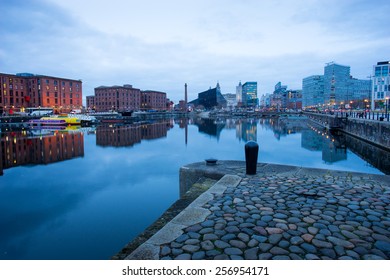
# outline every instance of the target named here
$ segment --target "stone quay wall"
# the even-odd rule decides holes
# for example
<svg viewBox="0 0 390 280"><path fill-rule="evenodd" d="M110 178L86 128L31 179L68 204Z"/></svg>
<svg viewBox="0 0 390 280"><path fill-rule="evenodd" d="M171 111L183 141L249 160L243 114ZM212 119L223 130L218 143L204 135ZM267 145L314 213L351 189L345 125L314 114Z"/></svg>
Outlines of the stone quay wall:
<svg viewBox="0 0 390 280"><path fill-rule="evenodd" d="M390 123L385 121L372 120L368 119L356 118L348 118L342 117L338 114L332 115L327 114L309 113L305 113L309 118L311 120L321 125L330 129L334 128L338 130L380 147L386 150L390 150Z"/></svg>

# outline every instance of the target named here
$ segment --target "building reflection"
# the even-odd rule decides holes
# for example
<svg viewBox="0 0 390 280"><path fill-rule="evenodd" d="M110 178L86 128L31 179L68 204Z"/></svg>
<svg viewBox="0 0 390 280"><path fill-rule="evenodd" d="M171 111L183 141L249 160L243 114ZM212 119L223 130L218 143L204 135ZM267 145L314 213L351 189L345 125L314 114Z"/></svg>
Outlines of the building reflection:
<svg viewBox="0 0 390 280"><path fill-rule="evenodd" d="M194 123L198 128L199 132L205 134L215 137L219 140L221 132L225 127L225 122L224 120L212 119L208 119L199 118L195 119Z"/></svg>
<svg viewBox="0 0 390 280"><path fill-rule="evenodd" d="M143 123L127 125L110 125L98 126L96 129L96 145L105 147L109 146L114 147L123 147L132 146L135 144L139 143L143 140L150 140L155 139L162 138L167 136L167 131L173 127L173 120L164 120L159 122L153 123Z"/></svg>
<svg viewBox="0 0 390 280"><path fill-rule="evenodd" d="M311 151L322 151L322 160L327 163L332 163L345 160L347 159L347 149L346 140L344 135L333 135L321 128L315 127L309 125L309 129L303 130L302 132L301 145L302 147Z"/></svg>
<svg viewBox="0 0 390 280"><path fill-rule="evenodd" d="M252 119L248 119L242 120L241 119L236 121L236 136L239 140L240 141L242 140L246 142L251 141L257 141L257 121Z"/></svg>
<svg viewBox="0 0 390 280"><path fill-rule="evenodd" d="M3 169L32 164L48 164L84 156L84 140L83 133L79 131L61 130L51 130L44 129L40 130L27 130L6 132L1 134L0 151L1 162L0 163L0 175L3 175Z"/></svg>

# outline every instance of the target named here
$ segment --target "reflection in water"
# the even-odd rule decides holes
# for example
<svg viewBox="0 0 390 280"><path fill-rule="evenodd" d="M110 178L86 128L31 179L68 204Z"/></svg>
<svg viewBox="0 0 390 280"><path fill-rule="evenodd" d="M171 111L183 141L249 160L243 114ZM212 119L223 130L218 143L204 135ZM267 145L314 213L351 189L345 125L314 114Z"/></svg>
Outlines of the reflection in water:
<svg viewBox="0 0 390 280"><path fill-rule="evenodd" d="M218 140L220 137L221 131L224 129L225 125L225 121L221 121L212 119L206 119L200 118L195 120L194 124L198 127L200 133L203 133L217 138Z"/></svg>
<svg viewBox="0 0 390 280"><path fill-rule="evenodd" d="M259 142L261 162L340 170L347 170L379 174L378 170L370 167L369 163L388 175L390 170L390 157L388 153L348 136L333 136L303 120L296 120L289 118L270 119L224 119L212 120L183 119L119 126L98 126L96 130L67 132L40 130L7 132L1 135L0 170L24 164L35 165L31 168L13 168L0 177L0 259L108 259L161 215L178 197L178 169L185 164L201 161L211 155L219 159L244 160L244 141L255 140ZM159 139L155 141L143 142L148 139ZM365 159L368 163L357 157L354 153ZM205 132L213 137L204 137ZM59 164L46 164L54 162Z"/></svg>
<svg viewBox="0 0 390 280"><path fill-rule="evenodd" d="M282 137L298 133L301 134L301 147L310 151L322 151L322 161L329 164L347 160L347 148L356 154L382 172L386 174L390 174L390 153L360 140L347 135L341 134L335 135L325 131L323 128L316 127L309 123L303 118L296 118L279 118L245 119L221 119L215 120L209 119L181 120L179 124L187 129L187 125L192 123L199 127L199 132L219 138L223 129L236 129L236 136L239 141L262 141L257 138L258 123L265 130L272 130L275 138L280 141ZM187 144L187 131L186 129L185 143Z"/></svg>
<svg viewBox="0 0 390 280"><path fill-rule="evenodd" d="M0 175L3 175L3 169L6 169L18 166L33 164L48 164L84 156L84 142L83 133L79 131L63 130L35 129L27 131L25 130L2 133L0 141L0 155L1 159L0 170Z"/></svg>
<svg viewBox="0 0 390 280"><path fill-rule="evenodd" d="M342 161L347 159L347 148L345 138L345 136L341 134L339 135L334 135L327 133L324 129L309 125L309 129L302 131L302 147L312 151L322 151L322 160L325 162L330 164L335 162Z"/></svg>
<svg viewBox="0 0 390 280"><path fill-rule="evenodd" d="M390 152L385 152L381 149L375 146L362 141L349 135L345 135L345 137L348 148L370 164L386 174L390 174Z"/></svg>
<svg viewBox="0 0 390 280"><path fill-rule="evenodd" d="M161 122L151 123L147 123L128 125L121 125L117 126L113 125L101 126L97 127L96 132L96 145L101 146L123 147L132 146L137 143L139 143L143 140L148 140L162 138L167 136L167 131L173 127L173 120L166 120Z"/></svg>

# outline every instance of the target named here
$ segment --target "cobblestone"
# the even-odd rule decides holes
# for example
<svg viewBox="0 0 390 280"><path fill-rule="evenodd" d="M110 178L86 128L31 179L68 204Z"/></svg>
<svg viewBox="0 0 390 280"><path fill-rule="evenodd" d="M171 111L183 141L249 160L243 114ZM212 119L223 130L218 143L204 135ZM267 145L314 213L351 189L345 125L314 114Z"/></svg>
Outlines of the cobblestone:
<svg viewBox="0 0 390 280"><path fill-rule="evenodd" d="M184 233L173 241L160 246L160 259L304 259L318 260L323 259L390 259L390 188L386 181L378 180L365 174L353 174L339 172L335 175L331 172L316 175L311 173L295 175L277 172L250 176L245 174L245 170L231 168L230 174L238 175L243 179L236 188L227 187L223 194L214 195L214 199L204 205L211 213L204 221L183 229ZM191 245L185 242L191 239ZM200 242L192 242L196 238Z"/></svg>

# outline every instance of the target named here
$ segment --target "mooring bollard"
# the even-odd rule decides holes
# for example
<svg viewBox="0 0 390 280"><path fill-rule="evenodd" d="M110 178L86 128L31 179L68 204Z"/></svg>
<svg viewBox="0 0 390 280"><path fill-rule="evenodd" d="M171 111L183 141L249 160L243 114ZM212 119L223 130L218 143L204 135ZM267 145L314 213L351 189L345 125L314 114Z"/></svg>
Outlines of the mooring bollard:
<svg viewBox="0 0 390 280"><path fill-rule="evenodd" d="M255 175L257 166L258 152L259 147L257 143L253 141L250 141L245 144L245 149L246 169L246 174L251 175Z"/></svg>

